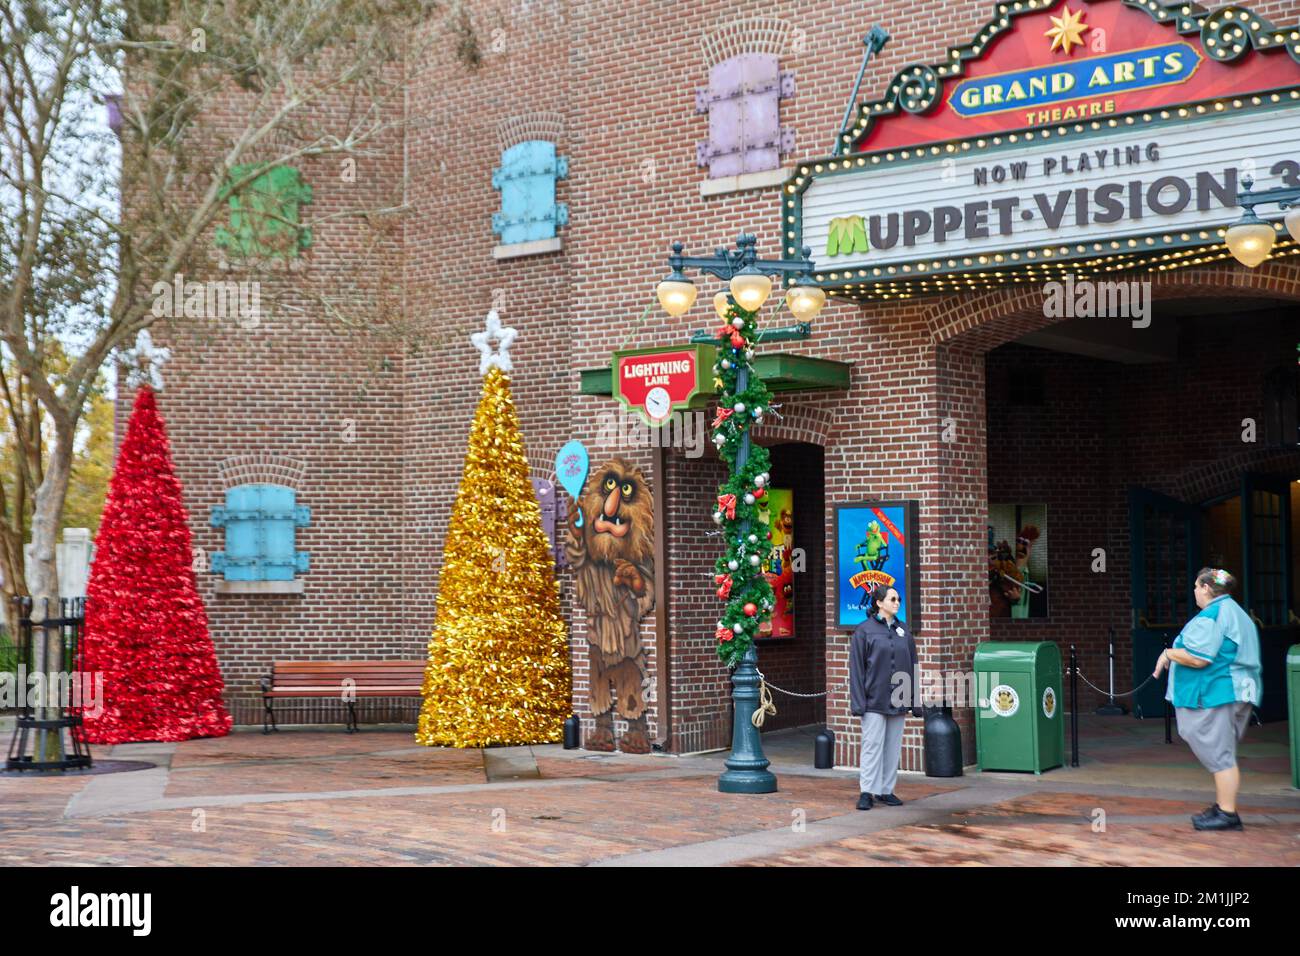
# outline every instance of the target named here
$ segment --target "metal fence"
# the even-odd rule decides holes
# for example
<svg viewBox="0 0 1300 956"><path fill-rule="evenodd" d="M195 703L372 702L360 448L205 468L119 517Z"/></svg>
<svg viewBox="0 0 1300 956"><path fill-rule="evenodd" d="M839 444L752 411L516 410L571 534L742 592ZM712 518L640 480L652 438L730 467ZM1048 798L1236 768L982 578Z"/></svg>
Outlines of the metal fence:
<svg viewBox="0 0 1300 956"><path fill-rule="evenodd" d="M14 734L11 740L5 769L44 771L64 770L91 766L91 758L78 733L82 720L75 698L59 699L56 706L36 707L27 691L27 679L39 669L48 677L57 674L65 679L57 682L61 688L84 675L81 638L85 619L85 598L60 598L57 603L43 599L39 620L33 620L33 601L29 596L15 599L18 605L18 629L11 654L17 703ZM43 661L36 651L41 642L48 642L52 632L58 636L58 659ZM45 686L45 694L53 693L52 679Z"/></svg>

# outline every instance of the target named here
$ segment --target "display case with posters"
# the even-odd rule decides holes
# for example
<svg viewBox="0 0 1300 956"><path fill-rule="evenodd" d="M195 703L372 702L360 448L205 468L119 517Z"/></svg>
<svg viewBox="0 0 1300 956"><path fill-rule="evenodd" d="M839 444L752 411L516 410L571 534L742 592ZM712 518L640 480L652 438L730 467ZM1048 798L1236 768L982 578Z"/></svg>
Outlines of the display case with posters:
<svg viewBox="0 0 1300 956"><path fill-rule="evenodd" d="M1046 505L1042 504L990 504L988 531L990 616L1017 619L1044 619L1048 617L1048 551Z"/></svg>
<svg viewBox="0 0 1300 956"><path fill-rule="evenodd" d="M760 624L758 639L794 638L794 583L793 566L794 554L793 489L769 488L759 512L759 518L771 535L770 548L762 564L762 568L773 591L774 605L770 620Z"/></svg>
<svg viewBox="0 0 1300 956"><path fill-rule="evenodd" d="M918 624L920 602L916 582L919 559L917 523L917 503L912 500L880 500L849 503L835 506L834 546L837 601L836 622L839 628L854 628L866 619L869 594L879 583L894 587L900 595L899 617L915 629Z"/></svg>

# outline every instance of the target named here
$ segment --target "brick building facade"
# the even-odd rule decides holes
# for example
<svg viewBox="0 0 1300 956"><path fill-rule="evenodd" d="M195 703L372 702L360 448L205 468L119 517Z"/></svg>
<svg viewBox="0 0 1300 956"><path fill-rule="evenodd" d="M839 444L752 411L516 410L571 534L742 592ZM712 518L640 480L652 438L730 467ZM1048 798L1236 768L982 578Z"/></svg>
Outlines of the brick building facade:
<svg viewBox="0 0 1300 956"><path fill-rule="evenodd" d="M399 289L405 315L428 330L425 347L406 351L358 332L341 348L323 316L278 314L255 329L173 334L174 368L161 401L199 548L219 552L224 540L206 518L236 474L289 484L312 515L295 542L312 560L298 593L222 593L215 573L199 576L236 721L258 721L257 680L276 658L422 657L433 621L439 562L480 382L468 337L491 307L518 331L511 382L535 476L553 479L554 452L571 437L587 443L594 463L619 452L664 486L666 547L657 568L667 579L667 661L657 659L654 614L642 622L651 671L669 667L668 698L651 705L650 734L672 753L727 747L730 740L729 679L715 652L710 503L723 470L714 453L601 446L595 425L614 403L580 391L580 371L607 365L613 349L684 343L693 330L712 326L711 286L679 320L647 307L674 239L701 254L753 231L762 255L780 254L784 184L801 158L827 156L861 65L863 33L878 22L891 39L866 69L858 101L877 99L904 65L943 62L950 47L969 44L995 13L993 0L928 3L739 2L728 4L503 0L472 5L482 61L472 70L450 56L405 65L407 126L343 183L324 163L304 167L317 217L346 190L401 191L401 226L381 241L335 234L325 262L306 251L310 268L352 274ZM796 534L811 556L796 581L797 637L760 648L760 664L773 684L826 699L779 699L770 729L825 721L837 734L837 764L856 763L857 722L847 711L848 632L835 627L831 507L866 498L917 500L920 519L920 626L917 631L923 667L967 672L975 645L992 637L1077 643L1085 676L1104 679L1107 628L1119 637L1118 688L1131 687L1127 489L1137 485L1199 505L1234 494L1246 470L1300 474L1300 457L1242 442L1242 419L1266 416L1259 379L1294 356L1300 265L1283 256L1252 271L1229 261L1149 274L1165 345L1143 363L1031 337L1049 326L1041 288L1029 284L861 301L832 298L806 340L782 343L782 351L852 364L848 389L782 392L781 417L755 429L755 439L773 449L773 485L797 484ZM773 56L791 78L779 99L780 170L710 178L696 145L711 141L710 118L695 105L719 55L741 51ZM1050 532L1050 616L1030 621L989 619L986 552L989 503L1045 503ZM492 177L512 145L539 140L553 143L568 169L554 184L569 221L521 255L492 232L501 205ZM572 632L575 713L586 715L587 667L584 619L561 572ZM1268 0L1251 8L1280 27L1296 26L1294 4ZM903 767L921 767L920 721L908 720ZM1039 399L1026 404L1011 378L1038 380ZM970 711L958 711L968 758L975 743ZM1105 573L1091 570L1096 547L1107 550ZM341 719L325 703L305 719Z"/></svg>

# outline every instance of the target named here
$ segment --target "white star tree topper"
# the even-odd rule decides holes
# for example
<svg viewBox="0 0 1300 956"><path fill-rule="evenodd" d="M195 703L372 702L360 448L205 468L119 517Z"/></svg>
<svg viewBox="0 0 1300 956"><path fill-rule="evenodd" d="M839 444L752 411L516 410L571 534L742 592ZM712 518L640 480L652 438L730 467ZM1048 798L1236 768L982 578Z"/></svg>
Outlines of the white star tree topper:
<svg viewBox="0 0 1300 956"><path fill-rule="evenodd" d="M480 351L480 375L486 375L491 367L495 366L507 373L513 370L509 354L509 349L517 335L517 330L507 327L503 327L497 312L493 310L488 313L484 331L474 333L470 336L472 344ZM498 344L495 353L492 346L494 342Z"/></svg>
<svg viewBox="0 0 1300 956"><path fill-rule="evenodd" d="M156 391L161 391L164 386L162 375L162 368L170 359L170 349L153 345L150 332L146 328L138 333L134 349L127 350L127 357L130 364L127 377L128 385L135 387L147 384Z"/></svg>

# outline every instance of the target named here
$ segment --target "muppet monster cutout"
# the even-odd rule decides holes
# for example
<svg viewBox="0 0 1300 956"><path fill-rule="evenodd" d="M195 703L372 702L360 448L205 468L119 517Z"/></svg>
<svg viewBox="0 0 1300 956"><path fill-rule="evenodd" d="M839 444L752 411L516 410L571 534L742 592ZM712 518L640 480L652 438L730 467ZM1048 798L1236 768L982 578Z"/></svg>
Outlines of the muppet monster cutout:
<svg viewBox="0 0 1300 956"><path fill-rule="evenodd" d="M576 507L571 510L566 554L576 573L576 594L586 613L591 669L589 703L597 727L583 742L587 750L614 751L614 713L628 720L628 730L618 741L618 750L629 753L649 753L644 690L649 680L639 632L641 618L654 608L654 511L651 490L641 470L624 459L615 457L592 470Z"/></svg>

